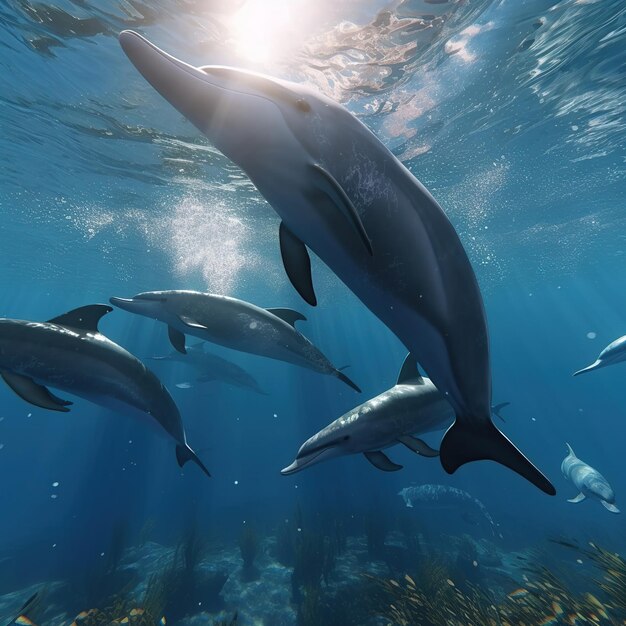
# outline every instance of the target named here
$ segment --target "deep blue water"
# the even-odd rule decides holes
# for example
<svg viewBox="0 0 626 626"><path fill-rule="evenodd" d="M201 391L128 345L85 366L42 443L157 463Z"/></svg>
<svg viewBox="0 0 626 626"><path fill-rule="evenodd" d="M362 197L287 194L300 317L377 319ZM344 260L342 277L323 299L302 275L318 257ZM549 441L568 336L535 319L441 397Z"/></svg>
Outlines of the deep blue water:
<svg viewBox="0 0 626 626"><path fill-rule="evenodd" d="M171 443L145 425L78 399L69 414L50 413L27 404L6 388L0 389L0 594L96 569L120 520L136 535L149 519L154 520L153 540L171 546L195 519L204 532L234 547L244 524L254 524L268 534L300 504L304 512L351 520L351 532L359 534L369 509L391 521L406 511L398 490L411 484L436 483L461 488L483 502L500 527L502 550L521 550L560 535L599 542L614 551L626 550L624 515L612 515L597 502L567 503L577 492L559 473L566 442L611 482L619 504L626 506L624 364L573 379L571 373L592 362L603 347L626 332L625 245L626 12L620 0L397 2L340 0L331 3L170 1L148 3L8 0L0 5L0 214L0 316L43 321L78 306L151 289L196 289L234 296L265 307L291 307L308 316L299 329L364 389L361 397L334 379L282 363L212 347L253 374L269 396L212 383L183 390L175 385L190 378L183 365L153 365L179 406L191 444L214 475L210 481L191 464L179 471ZM419 458L398 446L388 454L405 469L391 474L380 473L359 456L331 460L288 478L280 475L305 439L350 408L393 385L407 350L318 259L312 260L319 307L307 307L286 280L278 248L278 218L241 172L150 88L125 57L115 37L122 28L135 28L160 46L193 64L234 64L310 84L338 100L359 116L434 194L459 232L483 291L491 339L494 402L510 402L502 429L554 481L558 494L551 499L504 468L489 462L470 464L449 477L436 459ZM165 325L116 310L101 322L101 331L142 359L170 351ZM453 536L475 531L458 511L433 512L434 523ZM442 434L426 436L436 447ZM415 514L428 526L428 511Z"/></svg>

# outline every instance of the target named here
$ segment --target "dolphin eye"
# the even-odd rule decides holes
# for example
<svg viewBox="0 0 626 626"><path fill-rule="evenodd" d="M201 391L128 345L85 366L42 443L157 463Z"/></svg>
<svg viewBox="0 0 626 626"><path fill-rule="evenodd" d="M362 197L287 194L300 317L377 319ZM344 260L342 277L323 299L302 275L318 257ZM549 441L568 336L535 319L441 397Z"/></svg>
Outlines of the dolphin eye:
<svg viewBox="0 0 626 626"><path fill-rule="evenodd" d="M301 98L297 100L296 100L295 104L298 109L299 110L306 113L310 112L311 108L308 102Z"/></svg>

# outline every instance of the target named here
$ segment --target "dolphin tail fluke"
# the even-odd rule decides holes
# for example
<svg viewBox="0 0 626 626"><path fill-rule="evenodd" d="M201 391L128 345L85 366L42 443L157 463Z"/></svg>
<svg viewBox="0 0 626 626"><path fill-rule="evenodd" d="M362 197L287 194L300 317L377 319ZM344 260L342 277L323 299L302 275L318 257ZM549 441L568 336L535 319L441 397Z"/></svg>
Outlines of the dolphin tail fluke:
<svg viewBox="0 0 626 626"><path fill-rule="evenodd" d="M492 422L483 423L479 425L465 423L457 419L445 434L441 444L440 457L443 468L450 474L466 463L479 460L493 460L516 472L549 495L556 495L556 490L550 482L517 448L504 434L500 432Z"/></svg>
<svg viewBox="0 0 626 626"><path fill-rule="evenodd" d="M193 461L208 477L212 477L208 470L189 446L185 445L176 445L176 458L178 463L181 468L189 461Z"/></svg>
<svg viewBox="0 0 626 626"><path fill-rule="evenodd" d="M338 370L334 370L334 375L339 379L357 392L361 394L361 389L347 376L342 372Z"/></svg>
<svg viewBox="0 0 626 626"><path fill-rule="evenodd" d="M595 362L590 365L575 372L574 372L573 376L577 376L584 373L597 369L602 366L602 361L598 360L595 361Z"/></svg>

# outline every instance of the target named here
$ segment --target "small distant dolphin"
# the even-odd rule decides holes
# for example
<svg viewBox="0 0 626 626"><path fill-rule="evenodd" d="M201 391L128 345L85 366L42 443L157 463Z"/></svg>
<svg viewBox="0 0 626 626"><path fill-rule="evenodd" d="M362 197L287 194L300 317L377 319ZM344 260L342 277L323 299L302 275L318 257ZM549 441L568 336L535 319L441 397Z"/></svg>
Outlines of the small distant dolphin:
<svg viewBox="0 0 626 626"><path fill-rule="evenodd" d="M471 264L453 226L432 196L373 133L344 107L305 86L233 68L214 66L194 67L172 57L133 31L124 31L118 36L123 50L147 81L211 140L215 147L239 166L282 219L278 236L285 270L295 288L308 303L315 304L308 245L378 318L388 326L423 366L435 385L445 394L454 408L456 419L444 437L441 447L441 464L450 474L469 461L491 459L510 467L550 495L555 493L554 487L494 425L490 415L491 381L488 336L481 294Z"/></svg>
<svg viewBox="0 0 626 626"><path fill-rule="evenodd" d="M48 385L118 412L134 414L144 420L147 415L155 420L176 443L176 458L181 467L189 460L193 461L209 476L209 472L188 445L179 411L168 391L157 378L141 361L99 332L98 323L101 317L113 310L110 306L97 304L78 308L45 322L37 322L0 318L0 375L10 388L25 401L42 408L67 413L72 402L57 397L48 390Z"/></svg>
<svg viewBox="0 0 626 626"><path fill-rule="evenodd" d="M489 522L492 532L501 536L496 530L496 526L493 519L484 505L484 504L470 494L457 488L445 485L431 484L425 484L423 485L415 486L404 488L398 493L404 500L407 507L412 508L418 504L423 504L429 506L455 506L470 507L476 509Z"/></svg>
<svg viewBox="0 0 626 626"><path fill-rule="evenodd" d="M280 360L325 374L334 376L360 393L359 387L337 368L305 337L295 329L295 322L307 319L296 311L284 308L263 309L250 303L231 297L193 291L171 290L140 293L130 299L114 297L110 298L111 303L125 310L161 321L168 325L169 338L175 349L185 354L185 333L232 349Z"/></svg>
<svg viewBox="0 0 626 626"><path fill-rule="evenodd" d="M428 379L419 375L414 358L409 355L405 360L397 381L394 387L358 406L334 421L309 439L301 446L293 463L281 470L281 474L288 475L325 460L341 456L361 453L377 468L384 471L399 471L403 467L391 461L381 450L401 443L421 456L436 457L439 452L413 436L443 429L450 425L455 416L450 404Z"/></svg>
<svg viewBox="0 0 626 626"><path fill-rule="evenodd" d="M284 475L290 475L317 463L336 457L362 453L369 462L382 471L398 471L403 467L391 461L381 450L401 443L417 454L428 457L437 457L439 452L414 436L444 429L450 425L454 418L454 412L450 404L429 379L420 375L413 356L407 355L394 387L358 406L334 421L306 441L300 448L293 463L280 472ZM493 406L494 413L509 403Z"/></svg>
<svg viewBox="0 0 626 626"><path fill-rule="evenodd" d="M193 345L186 345L186 356L175 350L168 355L150 357L154 360L172 362L179 362L194 368L198 374L197 382L220 381L230 385L249 389L261 395L268 395L259 385L252 375L236 364L211 352L205 350L205 342L199 342Z"/></svg>
<svg viewBox="0 0 626 626"><path fill-rule="evenodd" d="M564 476L574 484L579 491L579 495L567 502L578 503L588 497L600 500L603 506L612 513L620 513L619 509L614 505L615 499L615 495L613 490L606 479L596 470L578 458L569 444L566 444L568 453L561 465L561 470Z"/></svg>
<svg viewBox="0 0 626 626"><path fill-rule="evenodd" d="M576 376L583 373L618 363L626 360L626 336L623 336L615 340L602 350L595 362L584 368L575 372L572 376Z"/></svg>

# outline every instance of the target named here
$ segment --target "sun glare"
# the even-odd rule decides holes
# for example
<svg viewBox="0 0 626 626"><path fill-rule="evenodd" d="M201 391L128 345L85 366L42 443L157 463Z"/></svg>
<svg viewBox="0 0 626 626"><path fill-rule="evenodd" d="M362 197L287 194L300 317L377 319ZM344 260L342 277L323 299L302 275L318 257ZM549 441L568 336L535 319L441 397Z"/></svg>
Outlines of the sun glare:
<svg viewBox="0 0 626 626"><path fill-rule="evenodd" d="M262 63L269 61L275 56L276 51L290 34L289 29L294 2L294 0L249 0L244 5L233 17L233 34L235 42L235 49L238 55L255 62Z"/></svg>

